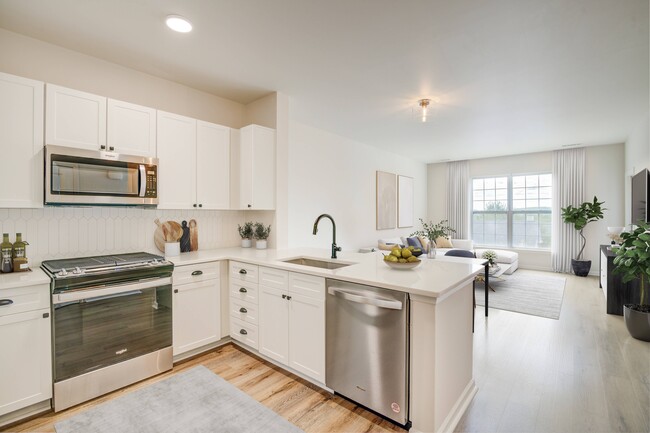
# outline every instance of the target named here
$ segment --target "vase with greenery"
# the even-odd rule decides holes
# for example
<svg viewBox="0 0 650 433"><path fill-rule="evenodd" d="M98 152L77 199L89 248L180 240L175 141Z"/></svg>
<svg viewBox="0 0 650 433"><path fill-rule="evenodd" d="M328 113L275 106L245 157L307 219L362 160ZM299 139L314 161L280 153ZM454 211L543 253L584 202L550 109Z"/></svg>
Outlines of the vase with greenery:
<svg viewBox="0 0 650 433"><path fill-rule="evenodd" d="M256 249L267 249L267 240L270 234L271 230L271 225L266 226L262 223L256 222L254 226L254 236L257 241L256 244Z"/></svg>
<svg viewBox="0 0 650 433"><path fill-rule="evenodd" d="M244 248L250 248L252 244L252 239L254 235L253 226L253 221L248 221L250 222L245 222L243 226L238 224L238 231L241 238L241 246Z"/></svg>
<svg viewBox="0 0 650 433"><path fill-rule="evenodd" d="M573 224L582 239L582 245L576 258L571 261L573 270L576 275L585 277L588 275L591 265L591 261L581 260L586 243L586 239L583 234L584 228L591 222L604 218L603 211L607 209L601 207L605 202L599 202L596 196L594 196L593 202L585 202L577 207L570 205L561 209L564 222L569 224Z"/></svg>
<svg viewBox="0 0 650 433"><path fill-rule="evenodd" d="M633 232L624 232L620 235L622 240L620 246L611 248L617 254L613 261L615 268L614 272L622 274L622 282L627 283L637 279L639 288L639 304L624 304L624 317L627 328L632 337L645 341L650 341L650 306L646 286L650 280L650 223L640 223Z"/></svg>
<svg viewBox="0 0 650 433"><path fill-rule="evenodd" d="M421 217L419 220L422 225L422 229L412 233L410 236L420 236L429 239L428 258L435 258L436 239L442 237L449 238L454 233L456 233L455 229L451 228L448 224L448 220L442 220L436 224L432 222L425 222Z"/></svg>

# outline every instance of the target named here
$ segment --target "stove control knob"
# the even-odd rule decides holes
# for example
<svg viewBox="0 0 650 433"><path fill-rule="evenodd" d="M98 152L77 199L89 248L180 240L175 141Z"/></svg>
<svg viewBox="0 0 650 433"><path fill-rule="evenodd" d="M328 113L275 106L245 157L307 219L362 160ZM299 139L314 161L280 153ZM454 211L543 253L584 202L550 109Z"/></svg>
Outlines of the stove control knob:
<svg viewBox="0 0 650 433"><path fill-rule="evenodd" d="M75 267L74 271L72 272L75 274L82 274L84 271L79 267Z"/></svg>
<svg viewBox="0 0 650 433"><path fill-rule="evenodd" d="M56 274L59 276L66 276L68 274L66 270L67 269L62 269Z"/></svg>

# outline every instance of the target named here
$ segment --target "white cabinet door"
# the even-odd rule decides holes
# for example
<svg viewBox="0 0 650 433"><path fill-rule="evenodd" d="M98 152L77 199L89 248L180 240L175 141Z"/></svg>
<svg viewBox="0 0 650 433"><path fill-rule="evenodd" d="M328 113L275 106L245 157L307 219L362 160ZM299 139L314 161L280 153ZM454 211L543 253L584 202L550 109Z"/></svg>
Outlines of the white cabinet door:
<svg viewBox="0 0 650 433"><path fill-rule="evenodd" d="M159 209L190 209L194 207L196 194L196 120L191 118L169 113L157 111L157 153L159 161L158 172L158 181Z"/></svg>
<svg viewBox="0 0 650 433"><path fill-rule="evenodd" d="M0 341L2 341L2 354L0 358L0 415L8 413L46 400L52 397L52 375L51 342L49 308L25 312L0 317Z"/></svg>
<svg viewBox="0 0 650 433"><path fill-rule="evenodd" d="M288 327L289 321L289 303L287 299L286 291L264 286L259 286L259 352L283 364L288 365L289 349Z"/></svg>
<svg viewBox="0 0 650 433"><path fill-rule="evenodd" d="M197 200L198 208L209 209L228 209L230 204L230 128L223 126L201 121L197 121L197 139L196 144L197 160L196 164Z"/></svg>
<svg viewBox="0 0 650 433"><path fill-rule="evenodd" d="M173 311L173 352L174 356L219 340L221 335L220 328L220 279L213 279L200 282L174 286Z"/></svg>
<svg viewBox="0 0 650 433"><path fill-rule="evenodd" d="M46 144L51 144L96 150L99 150L106 146L106 98L101 96L53 85L47 83L46 90L46 120L45 124L46 138Z"/></svg>
<svg viewBox="0 0 650 433"><path fill-rule="evenodd" d="M291 294L290 307L289 340L290 354L289 352L290 367L320 382L325 383L325 310L324 301L315 299L300 295Z"/></svg>
<svg viewBox="0 0 650 433"><path fill-rule="evenodd" d="M149 157L156 157L156 110L151 108L116 100L108 99L107 106L107 143L108 149L119 153Z"/></svg>
<svg viewBox="0 0 650 433"><path fill-rule="evenodd" d="M43 152L44 86L43 82L23 78L0 72L0 153L7 158L0 171L0 184L4 186L0 191L0 207L27 208L34 208L43 207Z"/></svg>
<svg viewBox="0 0 650 433"><path fill-rule="evenodd" d="M239 179L240 209L275 209L275 192L276 178L275 169L276 162L275 153L275 130L257 125L250 125L240 130L239 156L240 160L240 174Z"/></svg>

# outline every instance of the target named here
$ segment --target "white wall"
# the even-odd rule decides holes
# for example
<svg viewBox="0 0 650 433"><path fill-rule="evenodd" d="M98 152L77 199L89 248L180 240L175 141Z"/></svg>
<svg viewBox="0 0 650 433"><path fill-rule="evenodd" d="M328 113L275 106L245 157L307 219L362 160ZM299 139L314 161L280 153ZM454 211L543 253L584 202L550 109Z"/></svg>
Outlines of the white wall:
<svg viewBox="0 0 650 433"><path fill-rule="evenodd" d="M329 248L332 237L331 224L326 220L321 221L317 236L312 235L313 224L318 215L328 212L335 219L337 226L337 243L346 251L356 250L361 247L377 246L377 238L404 236L419 228L418 218L426 216L426 170L426 164L374 148L368 145L296 122L291 121L289 132L288 203L289 238L288 243L290 247L305 246ZM376 231L376 170L411 176L415 179L414 202L415 228Z"/></svg>
<svg viewBox="0 0 650 433"><path fill-rule="evenodd" d="M650 117L646 116L645 118L631 134L626 141L625 147L625 225L632 223L631 222L631 177L640 171L645 168L650 168Z"/></svg>
<svg viewBox="0 0 650 433"><path fill-rule="evenodd" d="M625 149L623 143L603 146L586 147L586 199L592 200L595 194L600 201L605 201L606 212L603 220L591 224L584 230L587 240L584 256L584 260L592 260L592 274L598 274L599 245L609 243L606 226L622 226L625 217L624 188L626 181L625 172ZM506 175L546 172L552 172L552 152L535 153L493 158L470 160L470 177ZM447 181L446 177L447 163L428 164L428 218L435 222L446 218ZM526 249L513 249L519 253L520 267L529 269L552 270L550 251Z"/></svg>
<svg viewBox="0 0 650 433"><path fill-rule="evenodd" d="M0 71L16 75L43 81L146 106L236 128L244 126L245 105L163 79L93 57L2 29L0 29Z"/></svg>

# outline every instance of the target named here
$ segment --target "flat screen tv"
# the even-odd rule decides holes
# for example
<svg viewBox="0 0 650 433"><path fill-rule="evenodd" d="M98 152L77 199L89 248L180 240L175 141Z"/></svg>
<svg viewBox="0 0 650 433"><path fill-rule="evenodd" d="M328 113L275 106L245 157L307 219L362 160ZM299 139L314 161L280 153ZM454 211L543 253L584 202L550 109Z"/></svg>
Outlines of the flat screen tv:
<svg viewBox="0 0 650 433"><path fill-rule="evenodd" d="M631 194L631 224L636 224L640 221L644 222L648 222L648 190L650 175L650 173L647 168L632 177Z"/></svg>

